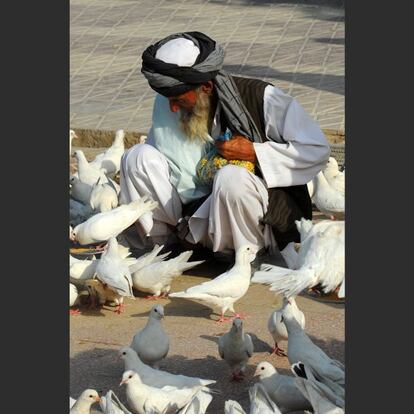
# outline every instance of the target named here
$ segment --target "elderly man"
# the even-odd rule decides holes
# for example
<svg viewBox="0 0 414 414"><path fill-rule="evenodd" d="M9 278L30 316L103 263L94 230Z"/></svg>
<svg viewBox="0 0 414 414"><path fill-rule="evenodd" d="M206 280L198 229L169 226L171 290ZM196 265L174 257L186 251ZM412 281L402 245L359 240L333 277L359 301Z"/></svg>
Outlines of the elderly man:
<svg viewBox="0 0 414 414"><path fill-rule="evenodd" d="M312 207L306 184L325 166L330 154L330 148L323 133L317 124L294 99L272 85L260 80L231 76L223 70L224 51L220 45L201 32L188 32L171 35L148 47L142 55L142 72L147 79L151 88L157 92L154 105L151 129L146 143L134 146L124 154L121 164L121 203L127 203L149 193L159 204L158 208L142 217L136 225L124 233L127 243L134 248L148 247L148 243L171 243L176 235L192 245L201 245L213 251L229 256L243 244L250 244L267 262L290 242L300 240L294 222L302 217L312 218ZM238 165L226 165L216 172L211 186L201 183L195 169L200 159L215 147L219 156L227 160L248 161L255 166L255 174ZM228 129L233 137L227 141L217 140Z"/></svg>

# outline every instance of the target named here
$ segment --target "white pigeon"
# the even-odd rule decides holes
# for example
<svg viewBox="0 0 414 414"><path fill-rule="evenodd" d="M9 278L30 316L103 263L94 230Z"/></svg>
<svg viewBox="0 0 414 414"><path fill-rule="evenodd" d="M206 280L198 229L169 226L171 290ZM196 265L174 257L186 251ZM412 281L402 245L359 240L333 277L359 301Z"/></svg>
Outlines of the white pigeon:
<svg viewBox="0 0 414 414"><path fill-rule="evenodd" d="M163 387L162 389L146 385L142 381L138 373L129 369L129 371L124 372L120 385L126 385L126 394L128 403L135 413L140 414L147 414L147 409L157 410L159 413L168 414L174 414L191 403L195 396L203 387L199 385L192 388L177 389L172 387Z"/></svg>
<svg viewBox="0 0 414 414"><path fill-rule="evenodd" d="M77 259L70 255L69 256L70 260L69 269L69 274L72 278L80 280L85 280L93 278L96 271L96 267L99 261L93 256L92 260L81 260Z"/></svg>
<svg viewBox="0 0 414 414"><path fill-rule="evenodd" d="M131 345L131 348L135 350L139 357L144 363L158 368L159 362L167 356L169 349L169 339L162 325L161 321L164 316L164 309L162 305L158 304L151 308L146 326L134 335Z"/></svg>
<svg viewBox="0 0 414 414"><path fill-rule="evenodd" d="M158 204L147 197L144 197L125 205L122 205L114 209L107 212L99 213L90 217L87 221L77 225L74 229L74 238L82 245L100 242L108 240L111 237L115 237L131 225L136 222L139 217L146 212L153 210Z"/></svg>
<svg viewBox="0 0 414 414"><path fill-rule="evenodd" d="M79 292L77 286L73 283L69 283L69 307L77 306L80 304L80 300L81 296L87 296L88 294L89 293L85 290ZM80 314L80 313L79 309L70 309L70 314Z"/></svg>
<svg viewBox="0 0 414 414"><path fill-rule="evenodd" d="M305 240L308 235L313 227L313 223L312 220L304 219L306 218L301 218L301 220L295 220L295 222L297 229L300 234L301 243ZM332 224L332 221L324 220L323 222Z"/></svg>
<svg viewBox="0 0 414 414"><path fill-rule="evenodd" d="M341 285L337 295L338 295L338 298L345 298L345 276Z"/></svg>
<svg viewBox="0 0 414 414"><path fill-rule="evenodd" d="M271 398L265 389L260 383L255 383L249 390L250 405L250 409L249 414L281 414L282 412Z"/></svg>
<svg viewBox="0 0 414 414"><path fill-rule="evenodd" d="M345 196L345 172L339 171L338 163L335 158L330 157L327 164L323 170L323 173L329 185L344 196Z"/></svg>
<svg viewBox="0 0 414 414"><path fill-rule="evenodd" d="M69 306L71 307L75 305L78 297L78 293L77 289L75 285L71 283L69 283Z"/></svg>
<svg viewBox="0 0 414 414"><path fill-rule="evenodd" d="M231 400L227 400L226 402L225 400L224 413L225 414L246 414L246 413L239 403L237 401Z"/></svg>
<svg viewBox="0 0 414 414"><path fill-rule="evenodd" d="M192 268L204 262L204 261L187 262L193 253L191 250L182 253L178 256L169 260L154 262L133 272L132 275L132 279L134 288L141 291L150 293L155 296L151 296L147 297L154 299L161 297L166 297L170 292L172 280L176 277L181 276L183 272Z"/></svg>
<svg viewBox="0 0 414 414"><path fill-rule="evenodd" d="M128 266L119 254L117 241L115 237L111 237L108 241L108 243L96 267L96 278L105 285L104 287L114 292L119 303L116 312L121 313L123 305L123 299L125 296L134 298L132 287L132 281L130 272Z"/></svg>
<svg viewBox="0 0 414 414"><path fill-rule="evenodd" d="M310 402L313 408L313 412L316 414L343 414L344 410L336 405L342 403L332 391L324 384L316 380L310 369L306 365L301 362L297 363L292 365L291 370L296 377L295 382L297 387Z"/></svg>
<svg viewBox="0 0 414 414"><path fill-rule="evenodd" d="M304 243L308 236L311 236L318 232L324 231L326 228L337 225L336 221L328 220L323 220L319 221L315 224L313 224L312 220L304 219L306 218L301 218L301 220L296 220L295 223L298 230L300 234L301 243Z"/></svg>
<svg viewBox="0 0 414 414"><path fill-rule="evenodd" d="M290 303L297 319L303 329L305 328L305 317L302 311L298 308L294 296L288 300L285 296L283 299L283 306L278 309L273 311L270 316L268 322L268 329L273 338L275 345L272 353L281 356L287 356L284 351L277 345L283 340L288 340L288 334L285 325L282 320L283 309Z"/></svg>
<svg viewBox="0 0 414 414"><path fill-rule="evenodd" d="M100 401L100 398L96 390L90 389L86 389L88 390L83 391L70 410L70 414L89 414L91 406L95 403Z"/></svg>
<svg viewBox="0 0 414 414"><path fill-rule="evenodd" d="M113 142L111 146L103 153L96 156L94 160L90 163L91 167L92 167L98 170L103 169L107 175L113 177L120 169L120 165L122 156L125 150L124 141L125 134L124 130L121 129L116 131L115 137Z"/></svg>
<svg viewBox="0 0 414 414"><path fill-rule="evenodd" d="M143 363L133 349L128 347L122 347L119 352L119 356L124 362L124 371L133 370L139 374L143 383L153 387L162 388L166 386L179 389L186 388L193 388L194 386L201 385L202 389L197 393L192 403L185 409L185 414L204 414L212 400L212 390L206 387L209 385L216 384L216 380L208 380L195 377L190 377L178 374L174 374L164 371L155 369Z"/></svg>
<svg viewBox="0 0 414 414"><path fill-rule="evenodd" d="M92 187L90 195L90 200L89 202L91 207L94 211L101 212L110 211L118 206L118 196L116 190L110 182L102 183L101 177Z"/></svg>
<svg viewBox="0 0 414 414"><path fill-rule="evenodd" d="M138 271L143 268L152 264L153 263L159 263L163 261L171 252L167 252L163 254L158 255L163 248L165 246L163 245L160 246L156 244L151 252L149 252L139 257L134 264L130 266L131 274Z"/></svg>
<svg viewBox="0 0 414 414"><path fill-rule="evenodd" d="M198 300L206 302L221 309L221 316L218 322L223 322L229 320L224 317L225 312L229 310L235 313L233 304L246 294L250 284L251 271L251 267L250 263L254 257L252 253L252 247L245 245L237 249L235 264L230 270L220 275L214 279L189 288L183 292L171 293L168 297L174 297ZM235 314L235 317L239 317L239 314Z"/></svg>
<svg viewBox="0 0 414 414"><path fill-rule="evenodd" d="M233 321L230 331L219 337L218 344L218 349L220 357L225 360L230 367L232 374L232 380L240 381L244 379L245 371L248 360L252 357L254 350L253 342L249 334L245 333L243 327L242 319L236 318Z"/></svg>
<svg viewBox="0 0 414 414"><path fill-rule="evenodd" d="M216 381L187 376L178 374L174 374L164 371L155 369L143 363L133 349L129 347L124 347L119 350L119 357L124 361L124 371L131 370L136 371L140 375L142 382L148 385L161 388L165 386L169 386L179 388L191 388L198 385L205 387L216 383Z"/></svg>
<svg viewBox="0 0 414 414"><path fill-rule="evenodd" d="M312 199L312 198L314 194L315 187L314 184L313 179L307 183L307 187L310 198Z"/></svg>
<svg viewBox="0 0 414 414"><path fill-rule="evenodd" d="M76 400L71 397L69 397L70 401L70 405L69 408L72 408L76 401Z"/></svg>
<svg viewBox="0 0 414 414"><path fill-rule="evenodd" d="M345 376L344 365L340 362L331 358L321 349L313 343L296 319L293 312L292 307L288 305L283 312L283 320L287 329L289 338L288 347L288 358L291 365L301 362L307 366L317 380L325 384L337 396L337 405L343 408L345 396Z"/></svg>
<svg viewBox="0 0 414 414"><path fill-rule="evenodd" d="M320 284L324 292L328 293L333 291L341 284L344 279L345 271L345 225L344 221L336 221L327 227L321 222L314 225L311 232L301 244L298 254L297 270L293 270L267 264L263 264L254 274L252 282L257 283L270 284L270 290L278 292L289 298L296 296L304 290ZM318 227L322 228L319 232Z"/></svg>
<svg viewBox="0 0 414 414"><path fill-rule="evenodd" d="M109 390L106 395L101 397L100 400L100 407L103 413L106 414L132 414L121 402L114 392L111 390Z"/></svg>
<svg viewBox="0 0 414 414"><path fill-rule="evenodd" d="M74 130L70 129L69 132L69 158L71 157L72 153L72 142L73 138L78 138Z"/></svg>
<svg viewBox="0 0 414 414"><path fill-rule="evenodd" d="M77 150L74 154L77 161L77 174L80 181L91 186L98 181L102 174L102 172L105 173L105 170L94 167L90 165L85 156L82 150ZM105 178L104 182L107 182L107 178Z"/></svg>
<svg viewBox="0 0 414 414"><path fill-rule="evenodd" d="M307 400L296 386L294 377L279 374L272 364L262 360L257 366L254 376L258 376L261 384L269 396L277 405L282 412L312 410L312 407L309 401Z"/></svg>
<svg viewBox="0 0 414 414"><path fill-rule="evenodd" d="M296 269L297 264L298 254L295 248L295 242L289 242L284 249L280 251L281 254L287 265L289 269Z"/></svg>
<svg viewBox="0 0 414 414"><path fill-rule="evenodd" d="M331 186L328 182L322 170L313 180L315 189L314 190L314 194L312 200L314 204L315 204L319 211L333 219L338 215L345 213L345 198L343 194Z"/></svg>
<svg viewBox="0 0 414 414"><path fill-rule="evenodd" d="M92 186L81 181L80 180L77 176L73 175L70 178L69 182L70 186L70 195L73 199L82 203L86 205L90 203L90 199L92 188Z"/></svg>
<svg viewBox="0 0 414 414"><path fill-rule="evenodd" d="M281 412L277 406L260 383L256 383L251 387L249 389L250 407L249 414L281 414ZM225 402L224 414L247 414L238 402L231 400Z"/></svg>

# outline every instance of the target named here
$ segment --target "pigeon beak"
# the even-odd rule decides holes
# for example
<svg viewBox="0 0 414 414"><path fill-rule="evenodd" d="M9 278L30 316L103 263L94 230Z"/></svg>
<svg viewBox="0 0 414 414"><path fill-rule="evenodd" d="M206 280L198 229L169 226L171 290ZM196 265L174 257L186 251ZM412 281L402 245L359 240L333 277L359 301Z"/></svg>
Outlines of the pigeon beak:
<svg viewBox="0 0 414 414"><path fill-rule="evenodd" d="M120 382L119 386L121 386L125 384L126 384L126 382L128 381L124 380Z"/></svg>
<svg viewBox="0 0 414 414"><path fill-rule="evenodd" d="M95 396L95 401L98 402L102 401L101 400L101 399L98 395L96 398Z"/></svg>
<svg viewBox="0 0 414 414"><path fill-rule="evenodd" d="M76 139L80 138L75 134L74 133L73 138L78 138Z"/></svg>

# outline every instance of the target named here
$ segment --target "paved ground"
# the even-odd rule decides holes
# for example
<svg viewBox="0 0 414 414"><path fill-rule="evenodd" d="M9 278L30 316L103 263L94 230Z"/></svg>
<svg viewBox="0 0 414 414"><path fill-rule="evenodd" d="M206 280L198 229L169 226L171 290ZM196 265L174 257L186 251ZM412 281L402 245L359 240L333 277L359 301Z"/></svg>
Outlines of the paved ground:
<svg viewBox="0 0 414 414"><path fill-rule="evenodd" d="M213 320L219 317L215 314L211 314L211 309L199 303L182 299L166 299L158 301L165 307L164 327L170 336L171 345L168 356L160 368L175 373L217 380L216 388L222 393L215 396L207 412L213 414L223 413L224 401L231 399L237 400L247 409L249 405L247 389L254 381L252 376L258 362L266 360L272 363L281 373L290 375L287 359L270 355L272 339L267 330L267 320L273 308L277 307L281 301L263 285L252 284L246 295L235 306L235 310L249 314L245 322L245 330L253 335L255 352L249 363L246 380L242 383L231 382L226 364L220 359L217 349L217 338L229 329L230 323L218 324ZM105 393L111 388L126 403L125 391L119 385L123 370L123 362L117 359L117 350L121 347L129 344L134 334L145 325L148 312L154 303L141 298L134 300L126 300L127 306L124 314L116 315L108 306L100 311L85 311L82 315L70 316L71 337L70 342L70 395L76 398L84 389L92 387ZM304 311L306 319L306 329L311 338L331 357L344 361L344 306L323 304L304 297L298 297L297 302L299 307ZM196 268L191 272L192 276L183 276L174 281L172 289L178 291L207 280L204 276L194 276ZM203 263L204 268L198 269L197 274L217 275L220 271L219 267Z"/></svg>
<svg viewBox="0 0 414 414"><path fill-rule="evenodd" d="M323 129L344 129L344 9L342 0L274 1L252 0L70 0L70 124L72 128L83 128L115 130L119 128L146 133L150 125L154 93L148 86L140 70L142 52L150 44L171 33L189 30L203 31L224 45L226 52L226 68L230 73L259 78L274 83L295 97L319 122Z"/></svg>
<svg viewBox="0 0 414 414"><path fill-rule="evenodd" d="M230 382L226 365L219 357L217 350L217 337L229 329L230 324L220 325L213 321L218 318L209 307L196 302L179 299L167 299L158 301L165 306L165 327L170 337L171 345L168 357L160 367L171 372L218 380L217 388L223 392L215 397L207 413L215 414L222 413L225 400L234 399L238 401L247 409L248 397L247 390L253 381L252 375L256 364L262 360L270 361L281 373L289 374L287 359L268 355L273 341L267 330L267 320L273 308L277 307L281 301L263 285L252 284L246 295L236 305L235 309L250 316L245 322L246 330L254 335L255 353L250 361L247 380L241 384ZM124 366L117 359L117 351L121 346L129 345L134 333L145 325L148 312L154 302L145 301L141 296L134 301L128 299L125 313L119 316L113 313L110 307L106 307L100 311L82 310L82 315L70 317L70 395L76 398L85 388L94 388L104 393L111 388L126 403L124 391L118 387ZM344 361L345 344L344 339L345 334L344 305L322 304L306 297L298 297L298 306L305 312L307 333L329 356ZM221 273L225 269L216 262L207 262L174 281L172 290L177 291L202 282ZM103 148L83 148L88 159L93 159ZM314 220L327 219L320 212L314 211ZM76 162L72 157L71 164L71 173L76 170Z"/></svg>

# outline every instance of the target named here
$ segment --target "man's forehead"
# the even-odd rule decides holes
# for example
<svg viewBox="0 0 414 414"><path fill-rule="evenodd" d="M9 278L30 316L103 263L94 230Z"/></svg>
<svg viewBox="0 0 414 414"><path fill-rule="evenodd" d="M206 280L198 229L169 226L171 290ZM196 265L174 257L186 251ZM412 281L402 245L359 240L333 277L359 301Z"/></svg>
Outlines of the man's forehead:
<svg viewBox="0 0 414 414"><path fill-rule="evenodd" d="M182 94L170 97L168 98L173 100L182 99L194 99L196 96L196 90L190 90Z"/></svg>

